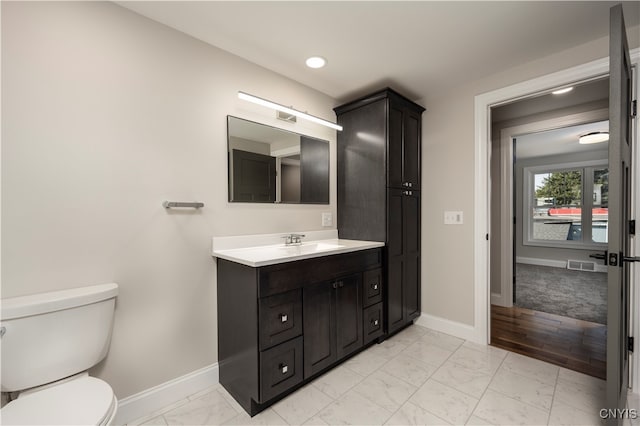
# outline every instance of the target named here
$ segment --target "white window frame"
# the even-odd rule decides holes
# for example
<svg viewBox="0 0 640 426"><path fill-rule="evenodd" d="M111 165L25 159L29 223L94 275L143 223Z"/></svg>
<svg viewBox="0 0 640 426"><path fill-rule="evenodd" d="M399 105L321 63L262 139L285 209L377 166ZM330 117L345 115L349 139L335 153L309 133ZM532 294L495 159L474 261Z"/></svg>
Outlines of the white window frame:
<svg viewBox="0 0 640 426"><path fill-rule="evenodd" d="M524 177L523 182L523 208L522 212L523 234L523 245L544 247L582 249L587 250L600 250L608 248L606 243L596 243L591 241L592 231L593 184L593 170L608 166L608 160L592 160L578 162L531 166L523 168ZM533 202L535 198L534 178L536 174L568 171L581 169L582 173L581 205L582 213L582 241L568 240L564 241L548 240L537 240L533 238L533 223L531 212L534 207Z"/></svg>

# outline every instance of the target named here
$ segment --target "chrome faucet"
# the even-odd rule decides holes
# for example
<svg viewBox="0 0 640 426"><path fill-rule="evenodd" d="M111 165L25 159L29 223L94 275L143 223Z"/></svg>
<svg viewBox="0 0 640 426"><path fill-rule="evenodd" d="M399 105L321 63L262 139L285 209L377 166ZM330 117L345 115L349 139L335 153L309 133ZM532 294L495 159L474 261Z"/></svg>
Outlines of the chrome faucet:
<svg viewBox="0 0 640 426"><path fill-rule="evenodd" d="M306 235L293 233L288 235L282 236L282 238L285 238L285 245L300 245L302 242L302 238L306 237L304 236Z"/></svg>

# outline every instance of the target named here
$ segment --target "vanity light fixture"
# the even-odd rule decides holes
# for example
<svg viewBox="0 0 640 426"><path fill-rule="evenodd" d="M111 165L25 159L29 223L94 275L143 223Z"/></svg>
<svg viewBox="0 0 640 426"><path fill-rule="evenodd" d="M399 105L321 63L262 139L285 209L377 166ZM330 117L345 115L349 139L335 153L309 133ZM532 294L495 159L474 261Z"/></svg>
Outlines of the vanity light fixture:
<svg viewBox="0 0 640 426"><path fill-rule="evenodd" d="M339 131L343 131L343 127L335 123L317 117L274 102L239 91L237 96L241 99L279 111L317 123Z"/></svg>
<svg viewBox="0 0 640 426"><path fill-rule="evenodd" d="M604 142L609 140L609 132L592 132L587 134L579 136L579 144L592 144Z"/></svg>
<svg viewBox="0 0 640 426"><path fill-rule="evenodd" d="M557 95L564 94L569 92L573 90L573 87L567 87L565 88L559 89L552 92L552 94Z"/></svg>
<svg viewBox="0 0 640 426"><path fill-rule="evenodd" d="M314 56L307 58L305 63L308 67L316 69L321 68L325 66L327 62L325 58L318 56Z"/></svg>

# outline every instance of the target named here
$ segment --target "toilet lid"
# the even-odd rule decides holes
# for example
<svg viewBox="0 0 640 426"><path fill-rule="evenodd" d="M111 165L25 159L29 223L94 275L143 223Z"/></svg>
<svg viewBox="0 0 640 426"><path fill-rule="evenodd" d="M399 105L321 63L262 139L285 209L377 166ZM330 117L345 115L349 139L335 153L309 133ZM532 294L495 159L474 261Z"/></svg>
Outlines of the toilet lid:
<svg viewBox="0 0 640 426"><path fill-rule="evenodd" d="M111 415L116 401L111 387L101 380L87 376L72 380L20 397L8 404L0 410L0 414L3 424L20 425L26 424L33 425L100 425Z"/></svg>

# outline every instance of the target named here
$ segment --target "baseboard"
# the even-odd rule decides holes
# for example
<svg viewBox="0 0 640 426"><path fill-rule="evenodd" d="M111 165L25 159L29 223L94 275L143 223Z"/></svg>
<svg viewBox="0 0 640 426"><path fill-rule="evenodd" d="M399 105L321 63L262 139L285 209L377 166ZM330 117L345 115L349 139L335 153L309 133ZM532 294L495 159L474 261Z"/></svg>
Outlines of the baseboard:
<svg viewBox="0 0 640 426"><path fill-rule="evenodd" d="M517 263L528 264L532 265L545 266L567 269L567 261L546 259L523 257L519 256L515 258ZM603 265L596 263L595 266L595 272L607 272L607 267Z"/></svg>
<svg viewBox="0 0 640 426"><path fill-rule="evenodd" d="M115 425L122 425L150 414L167 406L209 387L213 386L219 382L219 372L218 363L216 363L192 372L122 399L118 401L118 410L114 422Z"/></svg>
<svg viewBox="0 0 640 426"><path fill-rule="evenodd" d="M547 259L535 258L524 257L516 256L516 263L528 264L533 265L553 267L567 269L567 261Z"/></svg>
<svg viewBox="0 0 640 426"><path fill-rule="evenodd" d="M503 296L502 294L492 292L491 295L491 304L494 305L505 307L512 307L513 305L512 301L507 302Z"/></svg>
<svg viewBox="0 0 640 426"><path fill-rule="evenodd" d="M416 324L444 333L463 339L478 343L482 343L484 340L476 328L470 325L453 321L443 318L434 316L423 312L419 318L415 322Z"/></svg>

